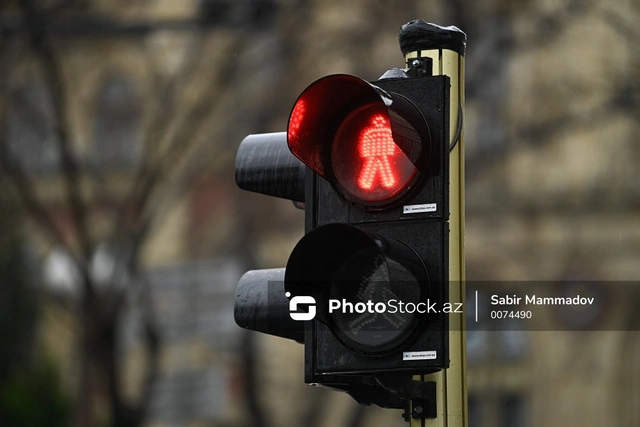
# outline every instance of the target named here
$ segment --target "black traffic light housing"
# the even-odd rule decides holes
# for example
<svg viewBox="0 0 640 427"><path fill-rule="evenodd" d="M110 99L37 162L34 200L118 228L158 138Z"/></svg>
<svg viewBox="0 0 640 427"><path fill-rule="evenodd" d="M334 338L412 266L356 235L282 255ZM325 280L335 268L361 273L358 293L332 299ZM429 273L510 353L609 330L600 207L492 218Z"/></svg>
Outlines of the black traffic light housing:
<svg viewBox="0 0 640 427"><path fill-rule="evenodd" d="M429 132L427 137L431 148L428 162L421 166L420 177L408 194L390 207L369 209L344 197L342 189L337 187L327 168L322 171L327 178L309 172L306 190L306 235L293 250L285 272L285 288L292 296L309 295L316 297L318 314L305 335L306 383L323 383L323 375L352 374L356 375L397 372L421 375L448 367L448 321L443 309L448 300L447 263L448 174L449 78L445 76L430 76L418 78L400 78L376 81L371 84L395 97L399 95L411 102L420 113ZM406 330L395 330L376 314L370 316L378 318L374 325L378 329L388 327L387 334L394 336L367 351L365 342L345 338L350 334L345 324L328 313L328 301L331 297L356 296L359 271L379 256L391 258L387 263L406 264L405 268L420 282L418 291L407 289L409 282L389 276L389 282L397 282L397 290L386 293L398 297L405 293L413 303L424 302L423 308L431 312L407 318ZM341 97L352 98L351 94L342 87L334 92L325 86L325 94L339 105ZM332 131L328 130L320 141L332 141ZM349 254L360 251L366 254L349 258ZM336 277L336 271L343 269L345 277ZM329 124L328 128L337 129L339 125ZM342 116L349 116L348 109Z"/></svg>
<svg viewBox="0 0 640 427"><path fill-rule="evenodd" d="M370 83L353 76L332 74L313 83L298 97L290 115L287 132L249 136L241 143L236 161L236 181L241 188L305 203L305 235L293 250L285 269L251 271L241 278L236 291L235 321L242 327L305 342L305 382L347 391L358 403L400 408L407 399L433 400L433 384L411 381L412 376L436 372L449 366L448 340L449 336L448 314L456 309L448 304L449 164L450 137L449 133L450 77L397 69L387 72L380 80ZM306 315L299 315L300 305L309 307Z"/></svg>

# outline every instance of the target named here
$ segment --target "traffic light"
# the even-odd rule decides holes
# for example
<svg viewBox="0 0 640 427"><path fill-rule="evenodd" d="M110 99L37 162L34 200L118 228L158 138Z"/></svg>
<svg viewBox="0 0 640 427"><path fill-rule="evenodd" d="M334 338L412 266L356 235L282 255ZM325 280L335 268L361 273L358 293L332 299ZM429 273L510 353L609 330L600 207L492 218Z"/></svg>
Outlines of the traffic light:
<svg viewBox="0 0 640 427"><path fill-rule="evenodd" d="M285 271L284 286L289 296L311 296L315 299L317 314L305 339L307 349L306 382L321 383L326 375L404 372L413 374L433 372L448 367L447 316L443 311L448 300L447 267L449 80L446 76L411 77L398 71L393 76L371 83L349 75L332 75L314 82L301 94L293 107L288 126L287 139L290 151L310 169L306 209L307 233L292 251Z"/></svg>
<svg viewBox="0 0 640 427"><path fill-rule="evenodd" d="M236 294L236 322L243 327L305 342L305 382L345 390L361 403L400 408L404 400L432 396L431 384L412 381L412 376L436 372L449 367L449 316L460 308L449 302L449 227L450 77L432 74L430 68L420 61L413 68L388 70L378 81L370 82L344 74L326 76L309 85L293 104L286 132L249 136L241 143L236 162L236 180L241 188L305 203L305 235L292 250L285 269L250 271L240 280ZM455 30L439 27L443 32Z"/></svg>

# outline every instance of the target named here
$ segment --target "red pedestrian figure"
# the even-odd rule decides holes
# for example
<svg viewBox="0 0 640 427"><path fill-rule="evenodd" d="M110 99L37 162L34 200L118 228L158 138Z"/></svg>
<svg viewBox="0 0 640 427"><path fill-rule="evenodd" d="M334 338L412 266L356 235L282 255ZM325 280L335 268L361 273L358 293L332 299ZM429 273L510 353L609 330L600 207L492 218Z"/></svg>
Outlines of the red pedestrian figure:
<svg viewBox="0 0 640 427"><path fill-rule="evenodd" d="M391 168L390 157L396 155L396 145L393 139L388 119L381 114L378 114L372 117L370 125L361 132L359 140L359 155L365 159L364 166L360 174L358 181L359 186L364 189L371 189L373 185L375 178L378 177L380 184L386 188L392 188L396 183L396 179Z"/></svg>

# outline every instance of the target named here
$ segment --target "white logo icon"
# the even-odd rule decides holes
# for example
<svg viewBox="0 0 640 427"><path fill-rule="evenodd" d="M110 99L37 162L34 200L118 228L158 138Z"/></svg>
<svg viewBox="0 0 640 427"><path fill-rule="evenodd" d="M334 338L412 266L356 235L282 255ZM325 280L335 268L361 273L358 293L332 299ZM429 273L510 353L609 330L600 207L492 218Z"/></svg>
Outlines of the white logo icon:
<svg viewBox="0 0 640 427"><path fill-rule="evenodd" d="M289 306L290 316L293 320L300 321L304 321L311 320L315 317L316 313L316 301L313 297L309 296L294 296L290 301ZM298 312L298 306L307 304L308 308L308 312ZM288 298L292 295L289 291L284 294Z"/></svg>

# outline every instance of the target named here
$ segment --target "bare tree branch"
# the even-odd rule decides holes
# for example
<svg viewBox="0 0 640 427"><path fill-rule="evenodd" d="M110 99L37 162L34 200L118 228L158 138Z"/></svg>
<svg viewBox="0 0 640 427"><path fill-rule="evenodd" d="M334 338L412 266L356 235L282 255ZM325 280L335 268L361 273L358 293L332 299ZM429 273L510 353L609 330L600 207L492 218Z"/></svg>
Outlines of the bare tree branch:
<svg viewBox="0 0 640 427"><path fill-rule="evenodd" d="M141 306L144 318L143 323L145 347L147 351L147 369L141 395L141 414L144 419L148 411L151 400L154 382L158 375L160 368L160 357L161 338L157 331L154 323L155 315L153 303L150 292L150 287L148 282L144 277L141 292Z"/></svg>
<svg viewBox="0 0 640 427"><path fill-rule="evenodd" d="M202 88L200 97L194 105L179 118L178 129L168 142L167 147L154 164L150 165L141 174L136 181L140 183L139 187L133 190L129 197L128 205L132 206L137 218L129 226L134 235L134 244L138 245L142 240L158 215L158 208L166 198L167 190L163 184L169 179L173 178L175 173L188 163L186 154L194 148L201 132L206 125L212 109L220 103L212 102L232 73L236 64L231 61L216 73L216 77L208 80L206 86ZM226 49L227 55L231 55L235 52L242 49L247 40L246 36L240 35ZM113 234L122 235L122 227ZM157 188L163 188L159 194L155 194ZM153 198L159 200L154 203Z"/></svg>
<svg viewBox="0 0 640 427"><path fill-rule="evenodd" d="M51 215L39 202L35 194L35 191L31 182L22 168L16 162L11 160L7 143L2 134L0 132L0 166L10 179L17 190L17 193L29 213L53 242L62 246L69 252L70 256L75 257L67 240L53 220ZM79 260L75 259L75 261L83 265Z"/></svg>
<svg viewBox="0 0 640 427"><path fill-rule="evenodd" d="M192 80L194 74L203 58L204 35L200 34L196 34L192 40L186 53L186 57L182 61L179 68L164 86L163 86L158 72L149 71L153 75L154 87L158 94L154 107L151 113L151 117L145 130L145 135L144 139L145 143L143 156L145 160L152 162L155 158L160 144L173 121L167 120L168 116L179 113L175 111L176 103L176 99L181 90ZM153 63L150 57L148 63Z"/></svg>
<svg viewBox="0 0 640 427"><path fill-rule="evenodd" d="M84 259L90 259L93 248L91 241L87 224L87 212L82 197L80 170L72 151L68 120L67 116L68 108L65 87L58 62L52 48L44 38L42 32L31 32L28 37L31 47L36 54L42 66L44 78L52 98L55 127L61 162L61 171L64 178L67 194L67 200L76 230L76 236ZM25 0L19 4L27 20L37 21L37 12L32 0ZM83 280L87 292L92 294L93 288L90 280Z"/></svg>
<svg viewBox="0 0 640 427"><path fill-rule="evenodd" d="M189 82L202 59L203 37L200 33L193 41L187 53L186 59L182 61L180 68L161 90L160 78L156 73L152 73L159 95L154 105L149 123L145 130L143 139L144 143L143 158L140 168L137 172L133 182L137 184L132 189L124 205L125 209L121 213L120 217L115 224L127 224L126 217L126 208L134 205L135 200L143 201L133 209L136 215L143 209L147 199L153 188L152 184L160 175L162 171L157 165L162 163L164 157L169 156L163 153L164 148L161 143L170 126L175 121L167 120L167 115L174 111L176 99L180 90ZM118 235L122 232L122 228L114 233ZM141 225L141 229L149 229ZM142 236L138 233L138 239Z"/></svg>

